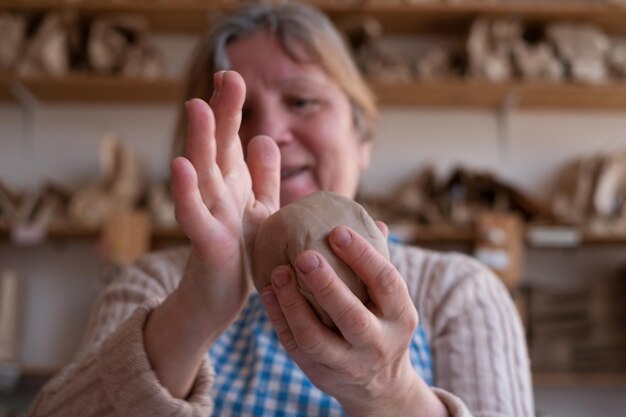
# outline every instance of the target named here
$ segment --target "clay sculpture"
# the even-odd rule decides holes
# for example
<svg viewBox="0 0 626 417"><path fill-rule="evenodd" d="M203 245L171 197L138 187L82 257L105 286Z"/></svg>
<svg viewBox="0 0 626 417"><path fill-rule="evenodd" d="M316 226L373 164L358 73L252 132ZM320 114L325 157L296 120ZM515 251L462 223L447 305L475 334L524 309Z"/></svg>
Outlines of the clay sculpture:
<svg viewBox="0 0 626 417"><path fill-rule="evenodd" d="M69 203L69 216L72 223L83 226L95 228L102 226L108 218L116 211L130 209L136 205L144 193L145 183L145 177L142 163L137 153L124 145L116 135L109 133L101 139L100 157L101 173L100 178L75 192Z"/></svg>
<svg viewBox="0 0 626 417"><path fill-rule="evenodd" d="M11 71L15 65L25 42L27 21L24 16L3 11L0 15L0 31L3 35L0 39L0 71Z"/></svg>
<svg viewBox="0 0 626 417"><path fill-rule="evenodd" d="M295 259L305 249L314 249L325 258L337 274L357 297L365 303L369 298L366 287L348 266L334 253L328 241L328 235L333 228L341 225L348 226L363 236L384 256L389 259L387 242L385 237L362 206L352 200L337 194L328 192L317 192L284 207L269 217L261 226L258 233L253 254L253 277L255 286L258 290L270 284L272 271L279 265L291 264L298 275L298 271L295 267ZM329 327L335 327L333 322L326 312L322 309L299 276L297 276L298 287L303 296L307 299L322 322Z"/></svg>

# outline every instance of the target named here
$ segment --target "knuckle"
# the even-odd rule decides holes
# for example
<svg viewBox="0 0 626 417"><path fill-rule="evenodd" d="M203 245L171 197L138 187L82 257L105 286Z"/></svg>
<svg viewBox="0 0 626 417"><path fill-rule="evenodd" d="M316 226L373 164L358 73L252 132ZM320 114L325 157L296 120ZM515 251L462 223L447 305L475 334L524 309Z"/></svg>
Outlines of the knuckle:
<svg viewBox="0 0 626 417"><path fill-rule="evenodd" d="M418 325L419 321L419 317L415 308L405 308L403 314L400 315L399 323L402 329L412 334L416 329Z"/></svg>
<svg viewBox="0 0 626 417"><path fill-rule="evenodd" d="M298 299L294 297L290 294L284 294L282 299L280 299L281 308L284 312L285 316L289 316L291 314L296 314L300 309L300 303Z"/></svg>
<svg viewBox="0 0 626 417"><path fill-rule="evenodd" d="M289 329L285 328L277 331L277 335L281 343L287 352L292 352L296 350L298 346L291 333Z"/></svg>
<svg viewBox="0 0 626 417"><path fill-rule="evenodd" d="M356 302L353 302L340 313L337 320L339 326L346 329L346 331L356 336L361 336L369 331L371 324L371 320L369 316L360 311Z"/></svg>
<svg viewBox="0 0 626 417"><path fill-rule="evenodd" d="M356 252L353 256L354 256L354 262L360 264L369 265L375 262L377 253L374 250L374 249L366 245L354 245Z"/></svg>
<svg viewBox="0 0 626 417"><path fill-rule="evenodd" d="M396 269L389 263L387 263L379 269L375 276L375 281L377 284L378 290L383 294L390 294L398 291L399 287L399 283L402 282Z"/></svg>
<svg viewBox="0 0 626 417"><path fill-rule="evenodd" d="M317 296L324 298L329 298L333 297L337 294L338 288L334 281L323 274L316 274L315 279L314 285L309 285L310 290L312 286L316 286L315 291Z"/></svg>
<svg viewBox="0 0 626 417"><path fill-rule="evenodd" d="M303 327L295 333L295 337L300 350L307 354L312 355L317 355L323 351L325 344L322 338L315 332L306 327Z"/></svg>

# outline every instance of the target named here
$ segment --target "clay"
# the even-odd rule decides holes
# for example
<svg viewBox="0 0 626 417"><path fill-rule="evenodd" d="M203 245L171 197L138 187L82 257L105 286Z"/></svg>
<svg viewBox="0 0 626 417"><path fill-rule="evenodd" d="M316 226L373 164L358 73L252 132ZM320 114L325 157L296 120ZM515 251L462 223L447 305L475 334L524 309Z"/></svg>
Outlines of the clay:
<svg viewBox="0 0 626 417"><path fill-rule="evenodd" d="M16 68L19 75L23 77L50 76L62 76L67 74L70 69L70 43L71 31L77 17L72 13L52 13L45 16L45 17L33 36L26 42L25 49Z"/></svg>
<svg viewBox="0 0 626 417"><path fill-rule="evenodd" d="M120 74L124 76L147 79L153 79L163 75L164 69L164 61L162 55L158 49L148 41L147 36L149 23L145 18L129 15L118 15L116 16L105 16L95 20L91 26L87 46L87 52L90 68L97 73L107 75Z"/></svg>
<svg viewBox="0 0 626 417"><path fill-rule="evenodd" d="M361 301L365 302L369 299L366 287L348 266L334 253L328 241L328 235L333 228L342 225L352 228L364 237L382 254L389 260L388 248L386 239L375 223L362 206L352 200L337 194L328 192L317 192L283 207L267 219L261 226L257 236L253 256L253 277L255 286L259 291L271 282L271 273L279 265L291 264L298 275L298 271L295 267L295 259L303 250L312 249L321 254L329 263L338 275ZM332 328L334 324L326 312L322 310L299 276L297 278L299 290L309 302L322 322Z"/></svg>
<svg viewBox="0 0 626 417"><path fill-rule="evenodd" d="M516 20L506 19L487 20L482 18L476 20L472 25L466 43L466 47L469 63L469 74L471 78L484 79L491 82L504 82L514 77L514 67L511 58L511 52L512 44L522 36L522 27L520 22Z"/></svg>
<svg viewBox="0 0 626 417"><path fill-rule="evenodd" d="M0 39L0 71L7 72L13 70L25 42L27 22L25 16L20 15L7 12L2 12L0 15L0 31L3 35Z"/></svg>
<svg viewBox="0 0 626 417"><path fill-rule="evenodd" d="M100 178L75 192L69 203L69 217L71 222L77 225L94 228L101 227L109 216L116 211L132 208L137 204L144 193L145 179L143 165L137 153L124 145L116 135L108 133L101 140L100 158L101 172Z"/></svg>
<svg viewBox="0 0 626 417"><path fill-rule="evenodd" d="M607 57L611 45L608 35L598 28L587 24L555 23L547 27L546 32L548 39L554 46L560 58L569 70L570 76L573 80L589 83L603 83L609 80L609 69L607 63Z"/></svg>

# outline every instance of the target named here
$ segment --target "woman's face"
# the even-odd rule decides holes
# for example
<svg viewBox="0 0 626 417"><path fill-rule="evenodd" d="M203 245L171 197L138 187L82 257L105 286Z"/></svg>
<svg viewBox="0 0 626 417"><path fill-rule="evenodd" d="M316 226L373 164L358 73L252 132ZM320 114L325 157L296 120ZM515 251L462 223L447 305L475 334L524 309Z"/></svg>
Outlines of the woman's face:
<svg viewBox="0 0 626 417"><path fill-rule="evenodd" d="M233 69L242 75L246 83L247 93L243 111L240 135L244 148L253 137L260 134L268 135L276 141L281 153L281 180L280 199L281 207L318 190L332 191L353 198L356 192L360 171L369 164L371 143L362 141L355 129L351 107L347 96L334 81L329 78L318 65L306 63L299 63L291 59L274 36L264 31L258 31L251 35L235 41L228 45L227 52Z"/></svg>

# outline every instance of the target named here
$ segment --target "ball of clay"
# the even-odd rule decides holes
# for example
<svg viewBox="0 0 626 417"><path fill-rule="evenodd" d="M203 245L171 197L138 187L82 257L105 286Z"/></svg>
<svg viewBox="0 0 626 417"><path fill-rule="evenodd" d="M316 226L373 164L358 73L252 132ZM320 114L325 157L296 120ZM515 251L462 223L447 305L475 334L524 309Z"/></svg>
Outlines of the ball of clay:
<svg viewBox="0 0 626 417"><path fill-rule="evenodd" d="M333 228L341 225L350 227L364 237L384 256L389 259L387 242L385 237L362 206L350 199L331 192L317 192L281 208L268 218L261 226L256 239L253 257L253 274L255 287L260 290L271 282L271 273L279 265L291 264L296 272L298 288L311 305L322 322L329 327L335 327L334 323L325 311L321 308L300 277L295 266L295 259L303 250L312 249L321 254L355 295L364 303L369 299L366 287L350 268L334 253L328 241L328 235Z"/></svg>

